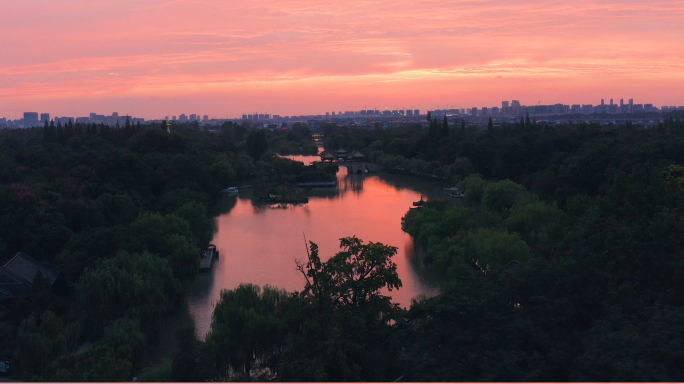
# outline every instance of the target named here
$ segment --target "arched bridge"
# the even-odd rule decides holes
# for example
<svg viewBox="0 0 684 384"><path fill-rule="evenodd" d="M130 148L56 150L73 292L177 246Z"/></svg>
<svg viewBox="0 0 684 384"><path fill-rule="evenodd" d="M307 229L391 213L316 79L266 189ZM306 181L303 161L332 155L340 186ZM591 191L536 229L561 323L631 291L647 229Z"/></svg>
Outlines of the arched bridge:
<svg viewBox="0 0 684 384"><path fill-rule="evenodd" d="M366 162L345 162L341 161L336 163L340 166L345 166L347 169L349 174L366 173L370 173L382 171L382 167L378 165Z"/></svg>

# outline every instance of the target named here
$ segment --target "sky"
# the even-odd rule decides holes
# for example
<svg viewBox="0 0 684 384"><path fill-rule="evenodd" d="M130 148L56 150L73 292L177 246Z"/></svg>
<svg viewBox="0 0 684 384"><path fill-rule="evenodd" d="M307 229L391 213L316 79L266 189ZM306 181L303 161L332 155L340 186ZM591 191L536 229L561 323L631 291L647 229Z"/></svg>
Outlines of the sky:
<svg viewBox="0 0 684 384"><path fill-rule="evenodd" d="M195 113L218 119L257 112L283 115L298 115L362 109L416 109L488 107L501 106L501 100L520 100L522 104L600 104L601 98L667 105L684 105L684 0L585 1L581 0L360 1L192 0L0 0L0 116L15 119L27 111L74 117L87 116L91 112L110 115L114 111L148 119Z"/></svg>

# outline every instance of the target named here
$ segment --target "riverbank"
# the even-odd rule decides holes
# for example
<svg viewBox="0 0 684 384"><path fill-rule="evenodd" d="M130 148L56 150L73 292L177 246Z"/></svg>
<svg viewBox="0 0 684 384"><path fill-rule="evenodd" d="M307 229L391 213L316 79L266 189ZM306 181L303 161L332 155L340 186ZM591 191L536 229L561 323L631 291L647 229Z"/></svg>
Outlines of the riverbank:
<svg viewBox="0 0 684 384"><path fill-rule="evenodd" d="M240 191L237 197L230 197L232 209L216 218L216 232L212 240L223 257L208 273L198 277L187 296L188 308L194 320L198 339L203 340L211 325L211 316L222 289L234 289L242 282L285 289L289 291L302 291L304 279L296 270L295 261L307 258L304 237L319 244L321 257L328 257L339 251L339 238L355 235L365 241L381 242L399 248L395 258L403 287L388 293L402 306L408 307L415 296L422 295L431 296L437 292L427 271L416 266L412 249L412 238L401 230L401 218L412 204L422 196L426 199L450 199L441 182L404 175L388 173L349 175L345 167L340 167L337 177L337 186L333 188L314 188L308 191L308 204L264 207L254 203L253 195L256 188Z"/></svg>

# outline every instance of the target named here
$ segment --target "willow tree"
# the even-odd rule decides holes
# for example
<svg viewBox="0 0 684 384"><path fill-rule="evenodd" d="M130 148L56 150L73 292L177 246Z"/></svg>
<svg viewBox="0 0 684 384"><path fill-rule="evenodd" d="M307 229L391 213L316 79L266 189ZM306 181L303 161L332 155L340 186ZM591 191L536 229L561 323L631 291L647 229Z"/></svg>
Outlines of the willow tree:
<svg viewBox="0 0 684 384"><path fill-rule="evenodd" d="M284 303L290 295L284 291L267 286L263 288L250 284L243 284L233 290L223 290L213 313L211 331L207 338L208 342L214 349L218 371L221 379L248 381L253 378L259 380L275 378L275 364L278 353L285 340L285 319L283 315Z"/></svg>

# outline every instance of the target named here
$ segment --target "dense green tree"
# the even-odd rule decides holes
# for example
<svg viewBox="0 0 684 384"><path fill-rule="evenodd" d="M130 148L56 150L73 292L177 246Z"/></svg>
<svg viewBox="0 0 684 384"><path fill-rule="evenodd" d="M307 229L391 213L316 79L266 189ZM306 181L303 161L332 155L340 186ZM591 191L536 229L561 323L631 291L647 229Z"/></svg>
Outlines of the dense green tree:
<svg viewBox="0 0 684 384"><path fill-rule="evenodd" d="M76 286L76 295L81 316L87 336L98 338L102 336L106 327L122 315L126 315L138 319L145 330L154 332L162 315L168 312L181 290L181 284L173 275L173 268L168 260L146 252L139 254L131 254L121 250L116 257L102 261L96 268L86 270Z"/></svg>
<svg viewBox="0 0 684 384"><path fill-rule="evenodd" d="M449 181L453 182L457 182L463 179L468 176L474 172L474 168L471 162L468 158L460 157L456 158L452 164L447 167L447 173Z"/></svg>
<svg viewBox="0 0 684 384"><path fill-rule="evenodd" d="M225 290L221 292L221 297L214 310L211 331L207 338L208 342L215 351L219 371L222 378L248 380L254 378L263 380L274 376L278 353L284 343L285 337L286 324L282 313L284 309L283 302L288 299L290 295L283 291L266 286L263 290L253 285L241 285L234 290Z"/></svg>
<svg viewBox="0 0 684 384"><path fill-rule="evenodd" d="M213 236L213 228L211 219L207 215L205 205L192 201L185 204L173 212L173 215L186 220L194 237L198 239L200 247L206 247Z"/></svg>
<svg viewBox="0 0 684 384"><path fill-rule="evenodd" d="M147 339L140 329L140 322L138 319L124 318L119 318L105 328L103 337L99 343L110 347L120 356L125 357L133 363L134 368L138 368L138 364L147 346Z"/></svg>
<svg viewBox="0 0 684 384"><path fill-rule="evenodd" d="M500 212L507 212L518 202L524 199L535 199L523 187L509 180L505 180L492 183L487 183L483 190L482 201L483 206L493 211Z"/></svg>
<svg viewBox="0 0 684 384"><path fill-rule="evenodd" d="M380 380L388 380L393 376L394 356L392 352L396 346L391 339L391 323L397 314L398 308L389 297L382 294L381 289L393 290L400 287L401 283L391 258L396 252L396 248L378 243L365 244L354 236L340 240L342 251L323 263L319 257L317 244L311 242L307 263L297 262L298 268L306 280L305 289L295 297L295 307L290 316L292 327L279 364L280 378L284 380L304 381Z"/></svg>
<svg viewBox="0 0 684 384"><path fill-rule="evenodd" d="M128 355L122 355L113 350L110 346L97 346L83 353L74 353L60 357L54 363L50 364L40 378L40 381L69 382L117 382L130 381L132 378L133 366Z"/></svg>
<svg viewBox="0 0 684 384"><path fill-rule="evenodd" d="M268 144L266 138L265 132L261 129L257 129L249 133L246 140L246 149L248 154L255 160L260 158L268 149Z"/></svg>
<svg viewBox="0 0 684 384"><path fill-rule="evenodd" d="M47 311L41 314L39 319L33 316L22 321L17 334L17 348L14 355L14 364L18 367L18 371L23 373L28 378L39 375L54 359L67 352L69 347L66 330L62 319L58 318L54 313Z"/></svg>

